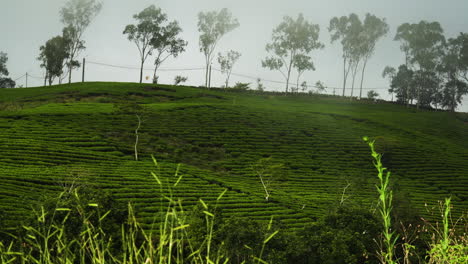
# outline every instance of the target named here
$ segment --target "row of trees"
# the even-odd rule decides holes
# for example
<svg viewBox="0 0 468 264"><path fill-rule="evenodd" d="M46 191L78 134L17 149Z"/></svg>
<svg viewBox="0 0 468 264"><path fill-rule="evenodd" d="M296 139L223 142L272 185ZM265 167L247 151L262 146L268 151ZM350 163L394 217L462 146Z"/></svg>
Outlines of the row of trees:
<svg viewBox="0 0 468 264"><path fill-rule="evenodd" d="M396 93L399 101L409 103L416 99L417 106L440 106L453 110L461 101L462 96L468 93L467 83L468 47L467 35L462 33L457 38L446 41L441 27L438 22L429 23L423 20L418 24L401 24L394 39L401 42L401 50L405 53L406 61L397 71L391 67L385 67L382 77L389 77L391 84L390 94ZM280 24L273 30L271 42L266 45L266 51L270 54L262 62L262 67L280 71L286 81L286 92L294 91L289 87L292 70L296 70L296 91L300 87L307 87L306 81L300 84L300 79L304 72L316 69L310 53L315 50L324 49L324 44L319 41L320 26L307 21L301 13L296 19L286 16ZM331 36L331 43L339 41L342 47L343 69L343 97L347 86L348 79L351 79L351 97L353 99L356 77L361 71L359 93L361 99L366 67L376 48L377 42L389 32L389 27L385 20L369 13L361 20L358 15L352 13L348 16L334 17L330 20L328 30ZM146 59L154 50L158 50L155 63L154 81L158 81L156 71L162 62L171 55L175 57L186 49L187 42L177 37L181 30L177 22L172 22L165 26L167 16L158 8L152 5L133 17L138 21L138 25L128 25L123 33L128 35L128 39L135 42L140 52L141 60L140 83L142 79L143 65ZM201 52L205 55L205 86L209 86L209 68L212 63L217 45L222 37L239 26L238 22L226 8L216 12L200 12L198 16L199 43ZM218 53L218 60L222 71L226 76L225 86L228 87L233 66L242 54L232 50L225 55Z"/></svg>
<svg viewBox="0 0 468 264"><path fill-rule="evenodd" d="M438 22L421 21L417 24L403 24L398 27L394 40L399 41L406 58L405 63L397 68L389 67L384 68L383 76L389 79L391 88L389 92L396 95L397 101L408 105L416 101L418 107L438 106L454 110L468 90L468 34L461 33L457 38L445 39L442 28ZM301 82L301 76L307 71L316 70L312 57L312 51L323 49L325 45L319 41L320 27L306 20L301 13L296 18L285 16L282 22L272 31L272 41L264 47L269 55L261 61L262 66L271 70L277 70L284 76L286 83L285 92L296 91L301 87L307 87L307 82ZM103 5L95 0L70 0L60 11L61 22L65 25L61 35L53 37L40 47L40 54L38 58L46 71L44 83L52 84L55 78L59 78L59 84L68 74L68 82L71 83L71 73L74 68L81 67L77 57L85 47L82 37L85 30L100 11ZM389 27L384 19L367 13L362 21L358 15L352 13L348 16L334 17L330 20L328 30L331 37L331 43L339 42L342 48L343 70L343 97L350 78L351 84L351 98L353 98L357 74L361 71L359 97L361 98L367 63L374 53L378 41L388 33ZM145 61L154 54L154 65L153 82L158 83L158 70L163 62L184 52L188 43L179 36L182 31L178 21L169 21L168 16L158 7L151 5L133 16L137 23L127 25L122 33L137 46L140 57L140 83L143 79L143 68ZM239 23L225 7L219 11L203 12L198 13L199 47L205 58L205 86L209 87L209 69L216 55L216 49L221 38L238 27ZM229 87L229 79L234 65L241 55L238 51L231 50L224 54L218 53L218 61L222 72L226 75L225 86ZM292 71L296 72L295 87L289 88Z"/></svg>
<svg viewBox="0 0 468 264"><path fill-rule="evenodd" d="M400 42L400 49L405 53L405 62L396 69L389 66L385 67L382 75L390 80L390 87L389 92L396 95L398 102L408 105L416 101L417 107L428 107L432 106L445 108L454 111L461 102L462 97L468 93L468 34L462 33L455 38L446 39L443 34L443 30L438 22L431 22L422 21L416 24L405 23L399 26L394 39Z"/></svg>

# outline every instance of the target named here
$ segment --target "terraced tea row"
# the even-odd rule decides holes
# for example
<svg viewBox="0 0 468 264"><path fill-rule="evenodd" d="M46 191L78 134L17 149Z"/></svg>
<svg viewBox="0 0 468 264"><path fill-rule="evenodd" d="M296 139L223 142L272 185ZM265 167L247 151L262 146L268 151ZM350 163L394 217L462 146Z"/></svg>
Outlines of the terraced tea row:
<svg viewBox="0 0 468 264"><path fill-rule="evenodd" d="M384 153L383 162L393 173L394 190L399 204L409 204L427 218L433 218L426 210L447 196L452 196L456 206L455 217L468 209L468 162L467 139L460 136L468 135L467 125L444 113L413 113L405 108L393 105L375 105L332 98L244 94L178 87L100 83L38 90L8 91L3 99L42 103L19 111L7 111L0 113L0 167L0 177L5 180L0 185L0 208L12 214L10 219L18 219L22 213L30 213L30 202L45 194L56 194L70 183L101 188L123 203L132 202L137 210L138 216L148 228L155 220L162 194L171 195L166 191L161 192L150 172L155 170L148 155L153 154L164 163L161 175L172 181L176 163L181 163L182 181L171 192L189 208L199 203L200 198L212 204L226 187L228 191L219 204L223 215L267 220L273 215L291 228L299 228L342 203L367 207L375 206L375 172L368 147L360 139L365 135L377 138L377 151ZM136 121L135 115L116 112L114 102L125 100L143 104L150 111L143 116L138 148L142 161L133 162ZM252 166L266 156L275 164L282 164L284 168L269 186L270 198L266 203L263 188Z"/></svg>

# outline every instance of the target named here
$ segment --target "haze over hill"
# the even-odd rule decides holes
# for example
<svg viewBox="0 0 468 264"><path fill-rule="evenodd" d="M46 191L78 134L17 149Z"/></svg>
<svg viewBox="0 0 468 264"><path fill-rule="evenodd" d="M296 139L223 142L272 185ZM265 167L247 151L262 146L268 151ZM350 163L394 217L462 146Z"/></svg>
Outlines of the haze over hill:
<svg viewBox="0 0 468 264"><path fill-rule="evenodd" d="M399 43L392 40L398 25L407 22L414 23L423 20L440 22L445 32L446 37L454 37L468 28L468 21L464 18L468 5L467 1L457 0L448 2L419 0L415 1L308 1L304 0L282 1L238 1L216 0L191 1L187 0L165 1L151 1L141 0L135 1L113 0L103 2L105 6L84 34L87 48L82 54L89 62L86 66L86 81L138 81L138 69L120 69L91 63L94 62L123 66L138 66L138 56L136 47L121 34L126 24L133 23L132 16L152 3L160 6L170 19L178 20L183 30L182 37L189 42L187 52L183 53L176 59L171 59L162 66L167 69L196 68L203 67L203 55L199 52L197 24L197 13L201 11L217 10L227 6L239 20L240 26L221 40L219 51L233 49L242 52L242 57L234 68L233 72L254 77L253 79L237 76L232 76L232 82L255 82L255 76L267 80L284 80L277 72L267 70L261 67L260 60L266 56L265 45L270 39L272 29L287 15L295 17L301 11L308 20L320 25L320 41L326 45L325 49L312 53L317 70L304 73L304 78L310 85L320 80L330 87L341 87L341 50L338 44L330 44L330 37L327 28L330 19L335 16L347 15L353 11L361 17L368 12L387 19L390 29L389 34L377 44L375 55L370 59L364 87L373 88L385 99L390 99L387 93L388 81L381 77L382 70L387 64L396 67L404 62L404 57L399 48ZM0 18L0 23L8 28L2 34L0 50L9 53L8 67L11 75L15 79L29 72L28 86L38 86L42 84L43 73L36 58L39 52L39 46L44 44L46 40L60 33L62 26L59 21L59 10L66 1L61 0L36 1L32 0L19 0L15 1L2 1L1 8L5 11ZM183 75L188 77L188 83L197 86L203 84L203 70L183 71L162 71L160 82L171 83L175 75ZM223 82L222 76L216 70L213 74L213 85L221 86ZM283 84L265 83L268 89L280 91L284 89ZM468 98L464 97L464 104L457 110L468 112ZM80 70L75 70L73 80L78 81L80 77ZM25 77L17 81L21 85L25 85ZM145 65L151 69L153 64L149 60ZM151 76L151 70L144 73ZM328 93L334 92L329 88Z"/></svg>

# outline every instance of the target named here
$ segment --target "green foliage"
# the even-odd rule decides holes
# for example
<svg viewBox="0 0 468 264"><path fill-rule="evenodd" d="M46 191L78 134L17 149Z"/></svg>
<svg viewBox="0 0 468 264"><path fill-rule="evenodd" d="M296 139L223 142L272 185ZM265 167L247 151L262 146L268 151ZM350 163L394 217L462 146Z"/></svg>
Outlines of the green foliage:
<svg viewBox="0 0 468 264"><path fill-rule="evenodd" d="M183 76L177 75L174 79L174 85L178 85L187 81L188 79L188 78Z"/></svg>
<svg viewBox="0 0 468 264"><path fill-rule="evenodd" d="M428 254L429 264L436 263L444 264L457 263L468 263L468 247L466 235L465 233L459 236L455 232L456 227L451 222L451 198L446 198L442 206L442 223L441 230L434 229L434 233ZM464 224L465 219L461 219L461 224Z"/></svg>
<svg viewBox="0 0 468 264"><path fill-rule="evenodd" d="M3 52L0 52L0 88L14 88L16 84L15 83L12 79L7 77L9 73L6 65L8 58L7 54Z"/></svg>
<svg viewBox="0 0 468 264"><path fill-rule="evenodd" d="M232 90L241 91L245 91L250 89L250 83L244 83L238 82L230 89Z"/></svg>
<svg viewBox="0 0 468 264"><path fill-rule="evenodd" d="M161 193L148 173L152 168L149 154L153 153L165 162L160 175L169 175L179 162L183 162L178 174L184 177L173 191L173 199L178 206L180 200L185 206L184 212L176 212L187 225L187 212L203 198L211 214L218 194L228 189L215 214L227 219L236 217L252 219L264 226L273 214L282 231L267 242L262 259L274 263L286 263L301 240L288 235L326 215L338 201L347 180L352 184L345 192L350 197L345 204L360 205L365 208L375 207L375 183L378 179L369 160L368 148L356 139L363 134L382 135L386 143L376 142L376 151L384 153L382 160L392 171L396 184L391 187L394 193L392 230L398 231L399 220L408 210L432 222L436 217L425 210L424 202L431 206L450 192L453 200L459 207L453 209L454 217L459 217L466 209L464 183L467 167L463 159L468 148L465 118L450 113L422 111L417 113L397 105L380 103L372 104L326 96L279 95L271 92L258 93L199 89L185 86L176 87L164 85L116 83L78 83L70 85L63 85L30 89L3 89L0 98L2 106L14 101L18 106L7 106L10 110L0 112L0 141L2 145L0 152L0 191L5 227L12 226L31 212L30 205L43 193L52 196L63 190L56 180L67 174L84 174L99 190L108 190L116 201L126 204L131 201L141 230L156 236L161 217L159 203L161 196L171 197L164 187ZM276 183L270 202L265 201L258 177L254 177L248 165L268 156L282 159L277 162L284 164L288 177ZM120 98L142 106L150 111L140 131L139 162L132 161L134 134L137 120L133 114L115 112L112 104ZM336 240L336 255L349 255L348 250ZM415 253L422 248L424 260L424 242L417 242ZM212 242L211 254L218 254ZM171 184L178 179L171 176ZM348 234L340 234L347 241ZM213 231L214 238L217 229L215 224ZM206 234L206 222L202 222ZM236 97L236 106L231 104ZM281 249L292 248L289 252ZM399 192L402 197L398 203ZM145 236L138 232L140 238Z"/></svg>
<svg viewBox="0 0 468 264"><path fill-rule="evenodd" d="M378 96L379 98L379 94L373 90L369 90L367 94L367 98L372 100L376 100L377 98Z"/></svg>
<svg viewBox="0 0 468 264"><path fill-rule="evenodd" d="M316 90L317 88L317 93L319 94L324 92L326 89L327 88L323 82L319 81L318 80L315 84Z"/></svg>
<svg viewBox="0 0 468 264"><path fill-rule="evenodd" d="M205 87L209 86L208 85L208 69L211 64L214 57L214 52L217 45L220 39L226 34L238 27L239 23L237 19L233 18L231 12L226 8L222 8L219 12L215 11L205 12L200 12L198 15L198 30L200 34L199 40L200 52L204 52L206 69L205 74Z"/></svg>
<svg viewBox="0 0 468 264"><path fill-rule="evenodd" d="M361 45L365 42L361 39L363 28L362 23L357 15L352 12L349 16L333 17L330 21L328 29L331 35L331 43L340 40L342 46L343 68L343 89L342 96L345 95L346 84L350 70L353 70L353 83L352 88L354 88L354 80L359 62L362 57L362 52Z"/></svg>
<svg viewBox="0 0 468 264"><path fill-rule="evenodd" d="M0 77L6 76L10 75L9 74L6 64L8 60L8 57L6 53L2 52L0 52Z"/></svg>
<svg viewBox="0 0 468 264"><path fill-rule="evenodd" d="M236 61L240 58L241 54L242 53L233 50L229 50L225 56L224 56L220 53L218 53L218 64L219 62L221 68L221 72L226 75L225 88L229 88L229 79L234 65Z"/></svg>
<svg viewBox="0 0 468 264"><path fill-rule="evenodd" d="M63 73L63 69L65 60L70 56L69 50L71 39L67 38L66 34L63 36L57 36L47 41L46 44L40 47L40 54L37 59L42 62L40 66L46 70L46 78L51 86L56 77L60 78Z"/></svg>
<svg viewBox="0 0 468 264"><path fill-rule="evenodd" d="M137 25L130 24L125 27L123 34L127 34L128 40L134 42L138 49L141 61L140 74L140 83L142 82L143 74L143 65L147 58L156 50L155 69L153 79L157 83L157 70L162 63L170 56L176 57L185 50L187 42L177 36L182 31L176 20L165 25L168 16L159 8L151 5L132 17L139 23Z"/></svg>
<svg viewBox="0 0 468 264"><path fill-rule="evenodd" d="M383 165L381 161L382 155L376 152L374 147L375 141L370 141L367 136L362 139L369 145L371 150L371 154L374 160L374 165L378 172L379 183L376 187L379 194L379 211L383 225L382 239L383 241L383 248L380 249L380 255L382 264L383 263L391 264L396 263L395 259L395 246L398 236L390 229L392 228L391 217L393 197L393 191L389 188L390 180L390 173Z"/></svg>
<svg viewBox="0 0 468 264"><path fill-rule="evenodd" d="M273 54L262 61L262 66L271 70L279 70L286 80L286 91L288 93L289 81L292 68L296 68L298 72L298 84L300 76L305 70L315 70L314 64L311 60L309 53L316 49L321 49L325 46L318 41L320 28L318 24L312 24L307 21L302 14L299 14L296 20L288 16L284 16L284 21L277 26L273 31L272 36L272 42L266 45L266 51Z"/></svg>
<svg viewBox="0 0 468 264"><path fill-rule="evenodd" d="M152 46L156 52L156 58L154 63L155 67L153 78L155 80L157 80L157 70L166 59L171 56L175 58L180 54L185 51L185 47L187 46L188 42L177 36L182 32L182 30L177 21L173 21L164 26L163 26L161 21L157 28L158 31L152 32L153 36L151 43Z"/></svg>
<svg viewBox="0 0 468 264"><path fill-rule="evenodd" d="M69 79L69 83L71 83L71 72L73 68L79 67L79 63L76 59L80 52L85 49L84 42L82 39L84 32L91 22L97 15L100 11L102 7L101 3L94 0L69 0L60 11L61 21L65 26L63 30L63 37L67 40L68 47L65 49L68 53L66 64L68 68Z"/></svg>
<svg viewBox="0 0 468 264"><path fill-rule="evenodd" d="M361 209L357 209L340 207L315 223L307 226L297 234L297 236L289 246L291 247L288 251L288 261L296 263L378 263L374 253L377 247L374 240L378 237L379 229L378 222L371 212Z"/></svg>
<svg viewBox="0 0 468 264"><path fill-rule="evenodd" d="M257 90L261 92L263 92L265 89L264 85L262 84L264 83L262 83L260 78L257 78Z"/></svg>

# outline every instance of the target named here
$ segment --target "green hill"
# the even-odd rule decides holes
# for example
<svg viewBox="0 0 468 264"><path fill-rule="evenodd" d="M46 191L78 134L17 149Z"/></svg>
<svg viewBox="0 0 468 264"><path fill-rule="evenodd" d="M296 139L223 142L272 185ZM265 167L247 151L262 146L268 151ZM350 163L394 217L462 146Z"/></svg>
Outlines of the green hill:
<svg viewBox="0 0 468 264"><path fill-rule="evenodd" d="M376 206L377 196L375 188L376 176L368 146L361 140L363 136L375 137L378 151L384 154L383 162L392 172L392 182L395 195L395 206L400 213L416 212L429 219L439 218L434 207L445 197L452 196L455 216L459 216L468 209L468 115L444 112L420 111L389 103L374 103L367 101L353 101L337 97L313 95L286 95L271 93L239 92L186 87L127 83L82 83L41 88L15 89L0 89L0 208L7 223L12 223L31 213L31 205L46 195L55 195L71 184L78 184L84 187L93 186L110 192L118 201L131 202L135 205L138 217L145 224L151 224L160 198L159 188L150 173L156 170L150 157L152 153L161 164L161 175L174 182L174 170L180 162L181 183L174 189L174 196L182 199L184 205L189 208L201 199L212 204L224 189L229 189L219 205L224 215L246 217L267 221L272 215L290 229L299 228L339 205L341 199L345 197L344 206L357 205L370 208ZM259 179L252 170L252 165L266 157L285 168L271 184L271 198L265 202L264 191ZM113 103L121 101L136 102L150 110L144 115L139 137L140 161L133 161L134 133L137 123L135 115L117 113Z"/></svg>

